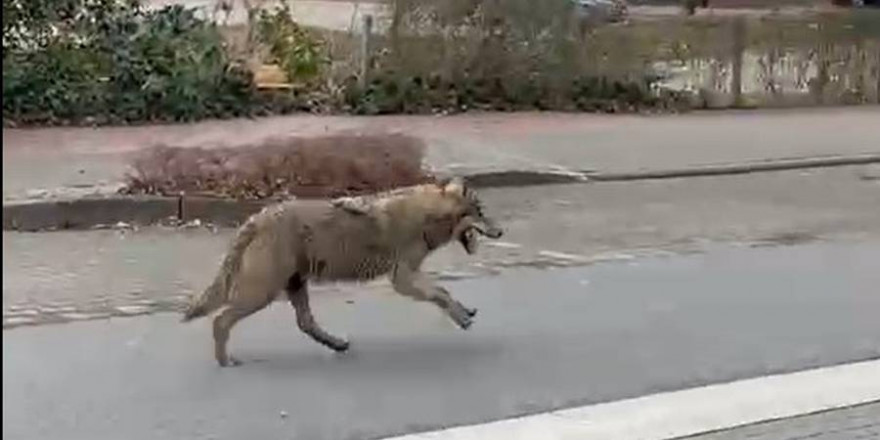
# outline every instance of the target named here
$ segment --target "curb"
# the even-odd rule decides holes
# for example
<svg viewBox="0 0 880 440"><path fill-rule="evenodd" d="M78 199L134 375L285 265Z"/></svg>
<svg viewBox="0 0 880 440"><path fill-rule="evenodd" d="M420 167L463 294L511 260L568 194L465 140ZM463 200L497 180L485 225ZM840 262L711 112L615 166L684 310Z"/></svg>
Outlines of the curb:
<svg viewBox="0 0 880 440"><path fill-rule="evenodd" d="M206 197L113 196L104 198L88 198L3 204L3 231L85 230L122 224L148 225L169 221L183 223L198 219L219 226L234 227L272 201L238 201ZM812 168L861 165L880 163L880 152L850 156L834 156L772 160L750 163L712 165L678 169L625 172L601 172L587 171L575 172L512 170L474 173L463 176L472 186L479 188L492 188L597 182L616 182L706 176L731 175Z"/></svg>
<svg viewBox="0 0 880 440"><path fill-rule="evenodd" d="M574 171L544 171L510 170L491 172L476 172L464 177L470 184L478 188L485 188L593 182L617 182L709 176L748 174L751 173L845 166L866 165L880 163L880 153L866 153L857 155L841 156L822 156L816 157L772 159L754 162L696 166L692 167L657 170L640 170L629 172Z"/></svg>
<svg viewBox="0 0 880 440"><path fill-rule="evenodd" d="M489 188L530 186L560 184L579 183L588 182L588 173L580 172L545 171L511 170L504 171L484 172L478 172L464 175L464 178L468 184L476 188Z"/></svg>
<svg viewBox="0 0 880 440"><path fill-rule="evenodd" d="M246 201L239 201L202 197L161 197L145 196L127 197L120 197L94 198L14 204L3 206L3 230L30 232L53 230L87 230L123 224L150 225L168 221L182 223L198 219L218 226L235 227L270 202Z"/></svg>
<svg viewBox="0 0 880 440"><path fill-rule="evenodd" d="M768 160L759 162L731 164L709 165L688 168L661 170L650 170L630 172L611 173L595 172L584 172L587 179L599 182L611 182L708 176L731 175L813 168L862 165L880 163L880 153L869 153L860 155L844 156L833 156Z"/></svg>

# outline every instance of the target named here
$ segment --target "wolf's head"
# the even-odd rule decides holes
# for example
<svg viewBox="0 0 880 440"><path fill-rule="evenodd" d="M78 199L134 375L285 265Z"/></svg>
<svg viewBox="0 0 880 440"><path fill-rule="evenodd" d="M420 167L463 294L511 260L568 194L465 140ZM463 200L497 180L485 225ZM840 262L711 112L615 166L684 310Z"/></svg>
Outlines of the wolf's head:
<svg viewBox="0 0 880 440"><path fill-rule="evenodd" d="M494 239L498 239L503 235L503 231L494 220L485 215L483 204L473 189L469 188L462 178L455 177L439 183L444 194L452 196L456 199L460 216L453 233L456 238L469 254L475 254L477 245L476 233Z"/></svg>

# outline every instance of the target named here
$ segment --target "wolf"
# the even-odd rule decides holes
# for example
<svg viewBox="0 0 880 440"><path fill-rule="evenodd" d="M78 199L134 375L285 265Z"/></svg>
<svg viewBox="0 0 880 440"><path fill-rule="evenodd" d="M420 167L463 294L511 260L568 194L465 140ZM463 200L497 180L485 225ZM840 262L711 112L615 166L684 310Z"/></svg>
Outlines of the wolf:
<svg viewBox="0 0 880 440"><path fill-rule="evenodd" d="M213 320L214 356L220 366L239 365L239 361L226 352L232 326L269 305L283 290L294 310L299 329L315 341L337 352L347 351L350 342L326 332L316 321L309 306L308 282L368 281L388 274L395 292L412 299L436 304L461 329L469 328L477 311L454 299L448 291L432 282L419 268L429 254L456 239L469 255L477 252L477 234L493 239L501 238L503 231L493 219L485 215L482 202L460 177L402 188L376 194L327 200L293 200L274 204L253 215L238 229L211 285L192 299L184 312L183 323L223 309Z"/></svg>

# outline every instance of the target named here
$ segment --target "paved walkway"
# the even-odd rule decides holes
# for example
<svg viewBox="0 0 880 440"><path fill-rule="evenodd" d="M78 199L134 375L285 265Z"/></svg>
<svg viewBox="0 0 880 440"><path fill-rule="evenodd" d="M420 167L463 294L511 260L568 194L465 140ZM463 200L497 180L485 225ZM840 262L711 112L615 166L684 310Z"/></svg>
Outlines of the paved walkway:
<svg viewBox="0 0 880 440"><path fill-rule="evenodd" d="M390 11L381 1L373 0L350 1L340 0L298 0L288 1L294 16L299 22L309 26L335 30L361 32L363 16L369 14L374 16L376 31L383 32L387 29L390 19ZM734 1L734 5L714 5L707 9L697 9L697 16L717 17L738 16L762 16L772 14L778 15L799 16L821 12L828 13L843 10L839 8L832 8L827 5L789 5L776 9L761 7L755 8L755 1L740 8ZM662 6L653 6L631 5L629 9L629 16L633 19L667 19L671 17L680 17L683 13L680 5ZM150 7L156 8L172 4L180 4L201 9L210 14L216 9L217 0L149 0L145 3ZM234 8L226 23L233 25L246 23L247 15L239 0L233 0Z"/></svg>
<svg viewBox="0 0 880 440"><path fill-rule="evenodd" d="M130 153L157 143L187 146L231 145L245 146L273 136L314 135L345 130L405 132L425 139L429 147L426 159L430 166L466 172L493 170L596 170L610 172L653 170L789 158L880 153L880 107L697 113L675 116L637 116L536 113L498 114L472 114L448 117L416 116L371 117L322 117L301 115L250 120L211 121L187 125L97 128L3 129L3 202L26 199L75 196L85 193L113 191L125 175Z"/></svg>
<svg viewBox="0 0 880 440"><path fill-rule="evenodd" d="M291 9L292 14L300 24L339 31L350 31L359 32L362 28L363 15L367 14L375 16L375 27L377 31L384 31L390 18L388 8L383 5L381 1L368 0L360 1L295 0L287 2ZM179 4L200 9L211 15L217 6L218 0L146 0L147 7L156 8L172 4ZM239 25L247 23L247 13L240 0L231 0L234 6L228 18L218 15L218 19L224 20L227 25Z"/></svg>

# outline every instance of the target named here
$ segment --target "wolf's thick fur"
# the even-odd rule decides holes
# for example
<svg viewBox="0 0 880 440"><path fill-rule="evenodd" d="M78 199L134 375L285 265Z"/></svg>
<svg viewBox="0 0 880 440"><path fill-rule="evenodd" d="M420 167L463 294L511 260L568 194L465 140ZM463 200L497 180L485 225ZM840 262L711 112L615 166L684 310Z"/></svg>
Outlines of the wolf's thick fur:
<svg viewBox="0 0 880 440"><path fill-rule="evenodd" d="M461 328L468 329L476 312L453 299L447 291L432 282L418 270L424 260L432 251L457 238L469 253L475 252L474 230L492 238L501 237L501 230L483 214L481 204L474 194L458 179L448 182L404 188L376 195L324 201L289 201L269 207L251 217L237 232L213 282L203 293L194 299L184 313L184 322L205 316L219 309L225 308L214 320L215 357L222 366L238 362L227 355L226 346L231 328L239 321L269 305L280 290L285 290L296 313L299 328L318 342L334 350L345 351L349 343L326 332L315 321L309 308L307 282L369 280L389 273L395 291L413 299L436 303Z"/></svg>

